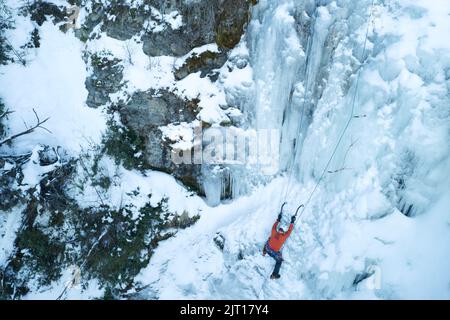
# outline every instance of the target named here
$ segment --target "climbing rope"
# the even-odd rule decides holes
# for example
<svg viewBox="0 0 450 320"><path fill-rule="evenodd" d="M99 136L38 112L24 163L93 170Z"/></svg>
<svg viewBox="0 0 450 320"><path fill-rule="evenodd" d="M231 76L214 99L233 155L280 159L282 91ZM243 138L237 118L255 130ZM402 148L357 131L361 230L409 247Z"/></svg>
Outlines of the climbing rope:
<svg viewBox="0 0 450 320"><path fill-rule="evenodd" d="M284 195L282 201L285 203L288 196L290 190L290 186L293 179L293 169L297 155L298 147L299 143L298 138L302 130L305 111L305 104L308 92L307 88L309 84L309 75L308 68L310 61L310 53L315 33L315 29L316 13L315 14L314 21L311 25L311 35L308 39L306 54L306 59L304 67L303 76L304 80L304 90L301 109L301 114L300 123L297 129L295 137L296 137L294 149L294 158L289 163L287 168L287 172L289 172L288 181L287 185L284 188ZM289 99L289 106L292 102L293 91L291 91Z"/></svg>
<svg viewBox="0 0 450 320"><path fill-rule="evenodd" d="M322 173L315 186L304 205L302 210L298 218L301 217L312 198L318 187L322 181L340 145L343 138L353 119L354 115L355 106L359 85L361 74L361 66L357 73L357 78L356 80L354 93L352 99L352 104L351 111L350 115L342 132L330 157ZM363 44L362 60L364 57L366 52L368 36L370 28L370 22L372 19L373 11L375 0L372 0L370 8L370 14L365 35L364 46Z"/></svg>
<svg viewBox="0 0 450 320"><path fill-rule="evenodd" d="M354 117L354 113L356 101L359 85L361 73L361 66L358 71L356 80L354 93L352 99L352 104L351 111L350 115L338 140L328 161L325 166L319 178L309 196L304 204L297 208L295 215L297 224L299 218L303 215L313 196L323 179L341 143L343 138L351 123ZM375 0L372 0L370 8L370 14L365 35L364 45L363 46L362 58L363 60L366 52L368 36L370 28L370 22L372 19ZM294 150L294 158L292 162L292 166L294 165L297 155L297 151L298 143L296 143ZM291 169L290 176L288 182L288 188L289 188L291 177L292 179L293 173ZM289 189L287 189L284 200L286 200ZM303 121L303 116L304 110L303 110L301 122ZM298 216L298 212L301 208L302 210ZM305 89L305 98L306 96L306 87Z"/></svg>

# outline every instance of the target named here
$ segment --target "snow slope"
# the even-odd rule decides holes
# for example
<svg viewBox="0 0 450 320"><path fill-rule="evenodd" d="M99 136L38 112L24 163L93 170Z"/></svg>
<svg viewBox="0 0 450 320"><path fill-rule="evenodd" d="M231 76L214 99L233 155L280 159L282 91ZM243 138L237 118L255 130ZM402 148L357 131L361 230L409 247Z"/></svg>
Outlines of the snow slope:
<svg viewBox="0 0 450 320"><path fill-rule="evenodd" d="M72 31L67 34L60 32L58 27L46 21L40 29L41 39L41 47L30 51L25 59L30 63L25 67L19 64L10 64L1 68L0 77L0 93L6 106L15 111L9 118L8 124L10 133L14 134L25 129L24 122L31 127L35 122L35 117L32 110L34 108L41 119L50 118L45 127L52 133L41 130L37 130L32 134L17 139L15 145L17 152L25 152L38 143L45 143L63 147L74 155L79 153L82 148L101 142L101 135L106 127L104 117L100 109L96 110L87 107L85 103L88 92L85 87L86 69L82 56L83 45L74 35ZM30 21L18 15L16 22L16 28L11 30L9 37L15 41L14 46L19 47L25 44L27 35L33 27Z"/></svg>

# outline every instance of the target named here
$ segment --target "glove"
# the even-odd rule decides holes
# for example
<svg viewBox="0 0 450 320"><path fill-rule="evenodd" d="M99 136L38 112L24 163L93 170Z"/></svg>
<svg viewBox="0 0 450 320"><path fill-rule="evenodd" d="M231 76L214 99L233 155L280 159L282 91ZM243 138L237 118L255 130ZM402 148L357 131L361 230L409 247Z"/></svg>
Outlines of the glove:
<svg viewBox="0 0 450 320"><path fill-rule="evenodd" d="M292 216L291 220L291 224L294 224L296 220L296 216Z"/></svg>
<svg viewBox="0 0 450 320"><path fill-rule="evenodd" d="M278 216L277 221L280 222L282 218L282 214L281 212Z"/></svg>

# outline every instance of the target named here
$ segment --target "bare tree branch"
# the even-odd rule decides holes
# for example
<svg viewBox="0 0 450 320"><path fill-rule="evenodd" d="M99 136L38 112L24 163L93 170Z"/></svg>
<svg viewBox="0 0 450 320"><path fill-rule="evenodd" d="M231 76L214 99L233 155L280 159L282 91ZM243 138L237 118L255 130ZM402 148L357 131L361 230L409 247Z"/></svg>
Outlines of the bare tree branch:
<svg viewBox="0 0 450 320"><path fill-rule="evenodd" d="M126 52L127 50L127 54L128 62L131 64L129 65L134 65L134 64L131 51L130 48L129 41L126 41L124 47L125 45Z"/></svg>
<svg viewBox="0 0 450 320"><path fill-rule="evenodd" d="M35 115L37 122L38 123L37 128L40 128L48 132L48 133L52 133L51 131L46 128L42 126L41 125L46 122L51 118L49 117L48 116L45 120L41 121L40 121L39 117L34 108L33 107L33 112Z"/></svg>
<svg viewBox="0 0 450 320"><path fill-rule="evenodd" d="M26 125L26 130L23 131L19 133L6 138L4 140L0 141L0 146L11 142L15 139L21 136L29 134L33 132L38 128L46 131L50 133L52 132L43 126L43 124L47 122L50 118L50 117L45 118L47 119L41 120L35 110L33 108L33 112L36 118L36 124L33 126L28 128Z"/></svg>
<svg viewBox="0 0 450 320"><path fill-rule="evenodd" d="M2 119L10 114L14 113L14 111L7 110L0 115L0 120L2 120Z"/></svg>
<svg viewBox="0 0 450 320"><path fill-rule="evenodd" d="M87 175L88 179L92 179L91 176L92 176L88 169L84 163L82 157L83 156L79 157L79 160L83 170L84 170ZM101 193L100 193L95 185L91 184L97 194L98 197L102 205L104 206L105 204L102 198Z"/></svg>

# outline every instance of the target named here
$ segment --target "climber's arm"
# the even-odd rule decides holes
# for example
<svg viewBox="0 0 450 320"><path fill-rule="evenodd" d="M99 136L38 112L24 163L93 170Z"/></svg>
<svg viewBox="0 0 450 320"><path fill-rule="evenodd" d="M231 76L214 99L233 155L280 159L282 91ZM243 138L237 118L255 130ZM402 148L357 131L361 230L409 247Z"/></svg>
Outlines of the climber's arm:
<svg viewBox="0 0 450 320"><path fill-rule="evenodd" d="M279 223L279 220L277 220L274 224L272 228L271 235L273 236L275 235L277 231L277 227Z"/></svg>
<svg viewBox="0 0 450 320"><path fill-rule="evenodd" d="M294 228L294 223L291 223L287 232L286 233L286 238L290 236Z"/></svg>

